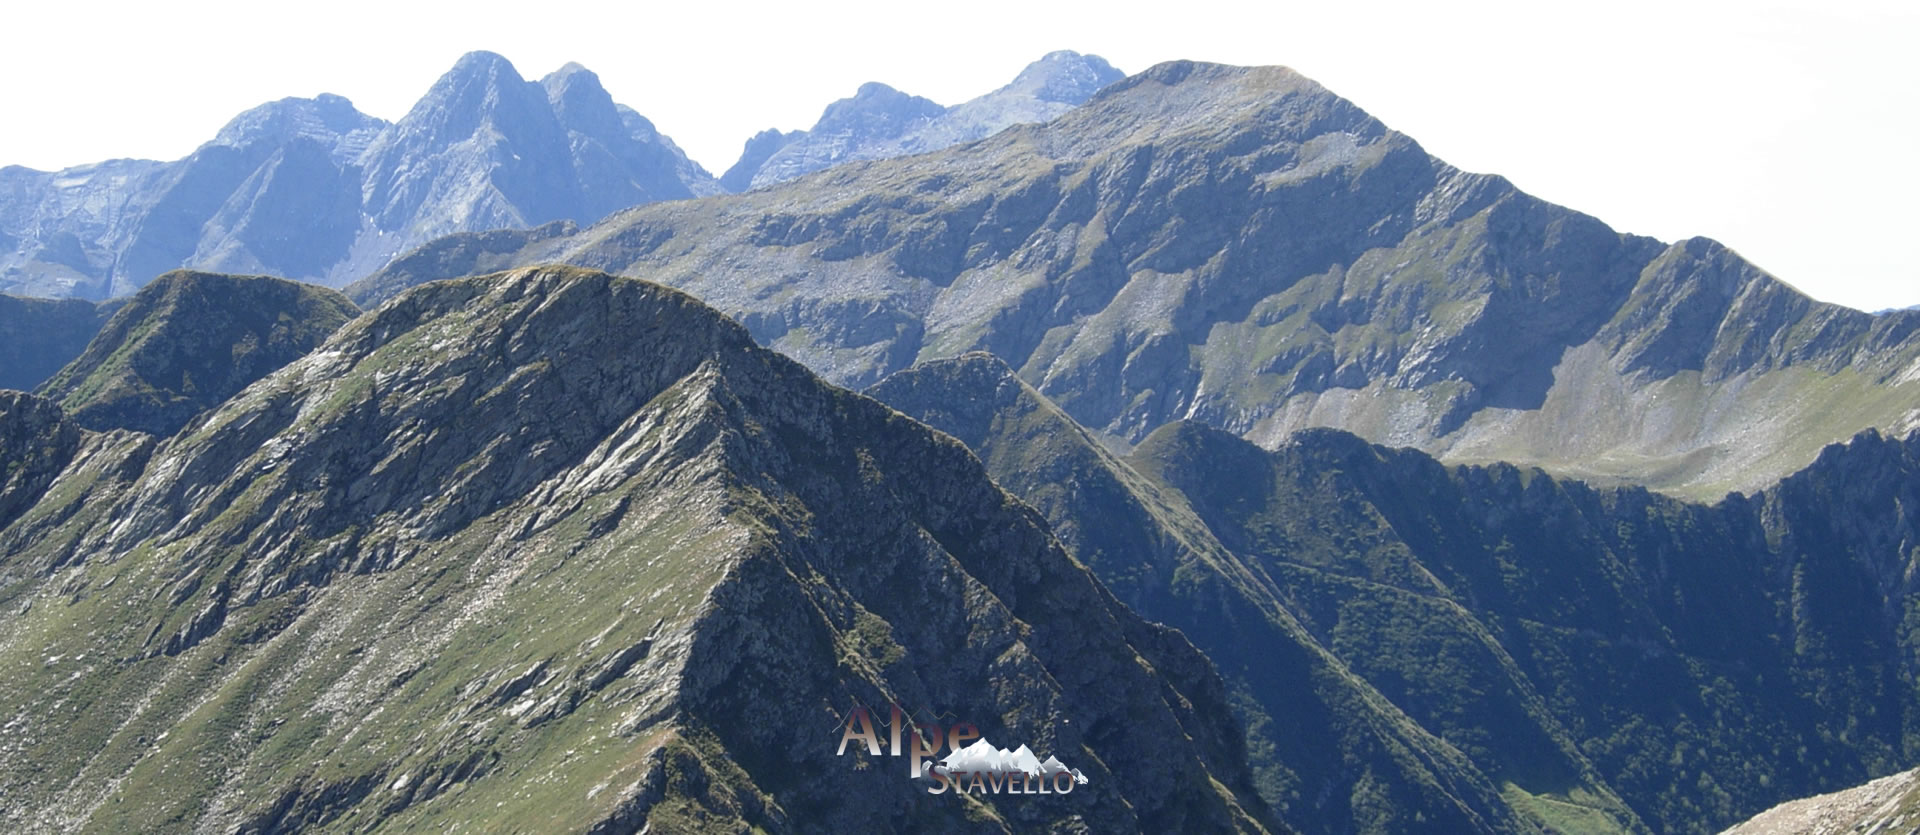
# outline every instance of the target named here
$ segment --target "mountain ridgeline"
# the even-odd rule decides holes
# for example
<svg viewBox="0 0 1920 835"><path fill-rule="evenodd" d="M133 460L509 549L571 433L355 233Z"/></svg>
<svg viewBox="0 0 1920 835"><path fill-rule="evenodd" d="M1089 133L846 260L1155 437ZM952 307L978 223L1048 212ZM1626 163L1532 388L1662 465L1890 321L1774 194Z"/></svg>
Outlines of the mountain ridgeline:
<svg viewBox="0 0 1920 835"><path fill-rule="evenodd" d="M0 388L0 429L0 829L8 832L493 830L622 832L965 831L972 832L1709 833L1728 826L1907 825L1912 775L1769 812L1779 802L1854 787L1920 762L1920 311L1861 313L1813 301L1711 240L1651 241L1455 168L1292 70L1171 62L1125 79L1098 57L1050 53L1005 88L951 108L871 83L802 132L765 131L717 181L574 64L535 83L489 52L469 54L399 123L374 121L334 96L250 110L187 160L0 175L1 286L126 300L0 298ZM849 710L892 704L1067 763L1090 778L1067 795L929 794L901 756L838 753ZM199 262L349 286L171 268Z"/></svg>
<svg viewBox="0 0 1920 835"><path fill-rule="evenodd" d="M391 124L358 112L347 99L331 95L275 101L242 113L193 154L174 162L119 160L55 172L0 167L0 290L27 295L101 299L128 294L157 275L182 267L221 272L264 273L338 285L380 267L393 256L442 235L571 219L587 223L635 204L719 193L720 186L640 114L613 101L592 73L571 64L537 82L522 79L504 57L478 51L464 57L399 121Z"/></svg>
<svg viewBox="0 0 1920 835"><path fill-rule="evenodd" d="M719 180L692 161L645 117L613 100L594 73L572 63L538 81L525 80L502 56L480 51L463 56L400 121L391 123L360 113L343 97L291 98L263 105L238 116L197 152L177 162L117 160L55 172L0 168L0 291L25 295L101 299L129 294L154 276L177 268L276 275L339 286L384 266L393 256L448 234L532 227L559 221L587 224L634 205L704 196L763 185L838 163L924 152L983 137L1015 124L1048 120L1076 106L1122 75L1100 58L1062 51L1046 55L1000 89L950 108L875 83L832 105L810 131L768 131L750 140L740 161Z"/></svg>
<svg viewBox="0 0 1920 835"><path fill-rule="evenodd" d="M13 392L0 399L7 479L0 490L0 716L0 824L10 831L362 831L372 827L706 831L847 829L1270 831L1218 673L1180 634L1134 616L1062 550L1039 517L994 485L963 446L866 398L825 384L692 298L656 285L568 268L542 268L422 287L343 326L321 345L163 440L141 432L83 432L50 401ZM1019 740L1083 769L1090 783L1063 797L928 796L900 759L834 754L846 710L892 702L972 721L992 740Z"/></svg>
<svg viewBox="0 0 1920 835"><path fill-rule="evenodd" d="M214 408L256 380L308 353L360 310L339 293L316 286L265 276L231 276L175 271L152 281L121 308L77 358L39 388L38 394L58 402L69 417L83 427L101 432L122 427L168 437L199 414Z"/></svg>
<svg viewBox="0 0 1920 835"><path fill-rule="evenodd" d="M1635 481L1701 499L1761 487L1808 464L1822 447L1871 427L1899 436L1920 424L1920 312L1871 315L1813 301L1708 239L1667 243L1613 232L1596 219L1528 197L1499 177L1457 171L1314 82L1288 70L1173 62L1111 85L1064 116L930 154L843 165L725 200L632 209L565 238L541 237L516 260L489 249L492 265L559 260L652 278L690 291L744 322L757 338L841 384L864 386L916 362L984 350L999 355L1082 424L1135 443L1173 419L1203 420L1271 448L1299 428L1329 426L1458 462L1518 461L1601 482ZM348 290L364 306L413 282L462 274L458 240L435 243Z"/></svg>
<svg viewBox="0 0 1920 835"><path fill-rule="evenodd" d="M1366 820L1361 803L1398 764L1366 757L1332 769L1306 755L1331 728L1288 728L1283 717L1301 714L1301 682L1379 695L1421 728L1432 765L1454 769L1449 786L1498 785L1500 805L1546 829L1582 831L1714 832L1783 799L1852 785L1920 760L1920 435L1896 442L1871 431L1825 450L1811 466L1762 492L1702 506L1637 489L1599 489L1508 465L1447 467L1418 451L1378 448L1342 431L1311 430L1270 451L1194 421L1161 427L1123 458L1113 454L994 357L977 354L922 366L883 381L871 394L968 442L998 481L1041 511L1070 550L1141 614L1182 628L1249 697L1241 706L1268 800L1303 831L1337 831L1348 819L1366 831L1411 831L1407 824ZM1325 652L1322 674L1306 676L1281 660ZM1408 805L1397 810L1443 821L1436 813Z"/></svg>
<svg viewBox="0 0 1920 835"><path fill-rule="evenodd" d="M1100 57L1058 50L1029 65L1007 86L950 108L876 82L863 85L853 97L830 104L813 127L804 131L764 131L749 140L739 161L720 177L723 185L736 192L770 185L845 162L889 158L928 152L987 137L1016 124L1046 122L1089 100L1098 90L1125 77Z"/></svg>

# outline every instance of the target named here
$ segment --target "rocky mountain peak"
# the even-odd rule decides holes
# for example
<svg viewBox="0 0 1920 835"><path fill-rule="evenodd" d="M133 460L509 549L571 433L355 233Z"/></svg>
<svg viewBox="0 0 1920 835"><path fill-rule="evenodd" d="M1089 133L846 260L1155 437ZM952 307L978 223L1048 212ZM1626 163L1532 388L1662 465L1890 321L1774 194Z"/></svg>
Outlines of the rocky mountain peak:
<svg viewBox="0 0 1920 835"><path fill-rule="evenodd" d="M576 63L569 63L541 80L540 84L544 90L556 116L567 129L606 139L622 136L625 130L618 107L609 93L605 90L596 74Z"/></svg>
<svg viewBox="0 0 1920 835"><path fill-rule="evenodd" d="M1100 89L1124 78L1125 74L1111 66L1105 59L1095 55L1085 55L1069 50L1060 50L1048 54L1028 65L1003 91L1020 93L1040 100L1072 105L1082 104Z"/></svg>
<svg viewBox="0 0 1920 835"><path fill-rule="evenodd" d="M388 126L388 122L359 112L346 97L324 93L311 99L292 97L264 104L242 113L223 127L210 144L243 148L257 144L280 147L296 139L308 139L318 142L339 162L348 162L356 159L379 132Z"/></svg>
<svg viewBox="0 0 1920 835"><path fill-rule="evenodd" d="M471 53L439 81L415 108L365 154L364 209L389 238L364 242L353 262L369 272L402 250L443 234L499 228L523 228L563 219L589 221L642 202L687 197L718 190L710 176L636 113L618 108L594 74L574 64L537 82L525 82L505 59L490 53Z"/></svg>
<svg viewBox="0 0 1920 835"><path fill-rule="evenodd" d="M523 80L511 62L500 54L485 50L475 50L462 55L448 72L441 77L440 82L458 85L474 81L485 83L519 82Z"/></svg>
<svg viewBox="0 0 1920 835"><path fill-rule="evenodd" d="M504 118L506 129L520 127L529 104L530 86L506 58L493 52L478 51L465 54L430 87L427 93L395 126L394 135L386 138L385 146L424 141L450 144L470 136L480 125ZM376 147L369 155L377 160L382 150Z"/></svg>
<svg viewBox="0 0 1920 835"><path fill-rule="evenodd" d="M773 154L807 134L803 129L785 133L773 127L757 133L746 141L741 156L720 178L720 184L729 192L742 192L752 187L753 178Z"/></svg>
<svg viewBox="0 0 1920 835"><path fill-rule="evenodd" d="M1057 50L1028 65L1010 84L950 108L873 81L861 86L855 96L832 103L811 130L792 134L763 133L748 142L740 160L722 178L723 185L734 192L765 186L846 161L889 158L923 153L990 136L1013 125L1048 121L1076 107L1103 86L1123 76L1100 57Z"/></svg>
<svg viewBox="0 0 1920 835"><path fill-rule="evenodd" d="M611 102L611 96L607 94L597 74L575 62L570 62L541 79L540 83L553 101L557 104L571 95L596 98L606 97Z"/></svg>
<svg viewBox="0 0 1920 835"><path fill-rule="evenodd" d="M928 99L907 94L881 82L868 82L861 85L853 97L839 100L828 106L810 133L815 135L844 131L863 136L893 136L922 120L931 119L945 111L944 107Z"/></svg>

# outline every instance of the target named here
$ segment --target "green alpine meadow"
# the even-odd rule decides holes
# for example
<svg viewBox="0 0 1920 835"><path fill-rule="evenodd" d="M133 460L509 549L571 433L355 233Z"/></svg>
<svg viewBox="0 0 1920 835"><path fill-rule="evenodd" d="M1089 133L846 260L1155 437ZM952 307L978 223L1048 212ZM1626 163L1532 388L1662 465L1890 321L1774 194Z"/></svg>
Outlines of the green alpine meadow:
<svg viewBox="0 0 1920 835"><path fill-rule="evenodd" d="M535 79L495 52L469 52L393 122L331 94L261 104L174 162L120 159L53 172L0 168L0 831L26 833L1298 833L1302 835L1920 832L1920 308L1869 313L1815 300L1713 239L1654 240L1531 196L1500 176L1462 171L1298 71L1179 60L1127 74L1095 55L1059 50L982 95L949 106L875 81L828 105L809 129L760 131L717 177L577 63Z"/></svg>

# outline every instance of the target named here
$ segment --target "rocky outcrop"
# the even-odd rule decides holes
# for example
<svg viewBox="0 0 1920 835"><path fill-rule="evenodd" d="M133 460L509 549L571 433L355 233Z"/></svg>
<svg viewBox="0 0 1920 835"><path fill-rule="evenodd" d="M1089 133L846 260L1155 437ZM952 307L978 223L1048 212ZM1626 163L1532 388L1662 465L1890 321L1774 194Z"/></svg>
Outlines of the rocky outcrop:
<svg viewBox="0 0 1920 835"><path fill-rule="evenodd" d="M748 139L738 160L721 175L718 182L729 192L742 192L752 188L754 177L773 155L789 144L805 137L807 132L803 130L784 132L777 129L766 129Z"/></svg>
<svg viewBox="0 0 1920 835"><path fill-rule="evenodd" d="M379 268L397 254L444 235L569 220L588 223L635 204L719 193L720 185L641 115L613 101L592 73L572 63L537 83L525 80L498 54L474 53L462 58L403 119L393 125L360 113L344 98L332 95L272 102L241 114L191 156L175 162L115 161L49 173L17 168L0 169L0 290L31 295L99 299L129 294L159 274L182 267L232 273L264 273L340 285Z"/></svg>
<svg viewBox="0 0 1920 835"><path fill-rule="evenodd" d="M824 384L694 299L656 285L563 267L425 285L349 322L315 351L271 374L166 441L135 433L91 434L36 505L0 534L0 692L0 821L9 831L442 828L454 821L506 829L697 830L1258 831L1268 828L1218 674L1183 637L1133 616L1062 550L1037 515L993 485L962 445L871 400ZM1084 771L1090 782L1066 797L928 796L900 758L834 754L848 709L890 703L978 726L991 740L1021 740Z"/></svg>
<svg viewBox="0 0 1920 835"><path fill-rule="evenodd" d="M325 288L263 276L234 276L178 271L156 278L122 307L80 355L39 389L39 395L58 401L79 425L95 430L130 429L162 436L171 435L195 417L219 405L246 386L306 354L360 311L343 296Z"/></svg>
<svg viewBox="0 0 1920 835"><path fill-rule="evenodd" d="M868 149L896 142L904 135L921 130L945 111L944 107L928 99L910 95L878 82L868 82L860 87L855 95L830 104L813 127L801 135L789 137L759 168L750 181L750 187L760 187L860 158Z"/></svg>
<svg viewBox="0 0 1920 835"><path fill-rule="evenodd" d="M1171 423L1124 456L1110 452L990 356L972 355L894 375L871 392L968 442L996 478L1041 511L1071 550L1144 615L1179 626L1275 717L1302 704L1300 681L1315 681L1324 700L1332 674L1257 677L1310 647L1403 714L1440 750L1458 752L1472 766L1451 773L1489 775L1509 813L1543 827L1611 831L1712 832L1782 799L1850 785L1912 762L1916 721L1915 612L1920 610L1920 433L1900 441L1870 432L1825 450L1807 469L1758 494L1695 505L1636 489L1601 489L1510 466L1447 467L1416 451L1381 448L1339 431L1310 430L1271 452L1196 422ZM1305 775L1300 738L1262 740L1260 721L1248 721L1252 750L1277 750L1282 768ZM1335 796L1378 785L1384 766L1368 775L1325 773ZM1284 814L1303 815L1302 792L1270 798ZM1301 829L1343 829L1350 819L1299 819ZM1268 601L1298 623L1246 615Z"/></svg>
<svg viewBox="0 0 1920 835"><path fill-rule="evenodd" d="M1862 786L1780 805L1726 831L1723 835L1842 835L1848 833L1863 835L1897 835L1914 831L1920 824L1920 771L1909 771L1876 780Z"/></svg>
<svg viewBox="0 0 1920 835"><path fill-rule="evenodd" d="M80 444L82 431L52 402L18 391L0 390L0 526L4 526L23 514L43 497L48 486L72 460Z"/></svg>

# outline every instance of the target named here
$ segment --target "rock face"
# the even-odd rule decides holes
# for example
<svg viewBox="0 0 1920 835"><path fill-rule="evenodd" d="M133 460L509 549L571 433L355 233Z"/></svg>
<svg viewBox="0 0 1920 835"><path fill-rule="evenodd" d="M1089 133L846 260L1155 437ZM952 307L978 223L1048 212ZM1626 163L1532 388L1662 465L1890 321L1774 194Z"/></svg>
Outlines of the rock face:
<svg viewBox="0 0 1920 835"><path fill-rule="evenodd" d="M50 404L20 395L0 410L0 436L56 437L44 496L0 529L0 651L0 824L10 831L445 829L454 822L510 830L763 831L1260 831L1268 827L1217 672L1180 634L1133 616L1062 550L1037 515L992 484L962 445L871 400L827 385L688 296L647 283L564 267L423 286L348 323L323 344L162 441L141 433L78 433ZM1018 740L1083 770L1090 782L1066 797L928 796L899 757L835 756L845 710L893 702L974 722L992 740Z"/></svg>
<svg viewBox="0 0 1920 835"><path fill-rule="evenodd" d="M1607 831L1713 832L1781 800L1855 784L1913 762L1920 748L1920 433L1899 442L1871 432L1825 450L1808 468L1757 494L1695 505L1638 489L1599 489L1508 465L1445 467L1419 451L1385 449L1337 431L1309 430L1271 452L1192 421L1164 426L1123 458L1104 449L995 359L975 354L898 374L871 390L876 396L968 442L996 479L1040 510L1072 551L1142 615L1180 627L1279 725L1305 702L1301 681L1317 682L1324 701L1332 673L1261 676L1310 651L1329 654L1322 667L1354 677L1416 724L1432 749L1458 753L1470 768L1430 759L1460 787L1492 780L1508 813L1544 828ZM1255 759L1271 802L1302 830L1402 830L1368 821L1359 798L1408 772L1315 770L1299 752L1312 737L1271 730L1243 703L1253 751L1274 750L1276 767ZM1263 606L1298 620L1296 626L1256 614ZM1356 797L1349 810L1314 799Z"/></svg>
<svg viewBox="0 0 1920 835"><path fill-rule="evenodd" d="M888 158L927 152L986 137L1014 125L1048 121L1089 100L1099 89L1124 77L1098 56L1058 50L1027 66L1014 81L997 90L951 108L874 83L863 85L853 97L832 103L812 129L783 134L773 129L750 138L739 161L720 179L733 192L767 186L845 162Z"/></svg>
<svg viewBox="0 0 1920 835"><path fill-rule="evenodd" d="M1632 480L1703 499L1762 486L1809 463L1821 447L1873 426L1900 436L1920 421L1920 313L1874 316L1810 300L1711 240L1665 243L1616 233L1595 219L1531 198L1500 178L1458 171L1294 71L1175 62L1122 81L1056 119L932 154L848 166L729 200L634 211L525 255L647 275L689 290L742 320L758 338L840 383L863 386L915 362L987 349L1085 425L1135 443L1172 419L1200 419L1272 448L1297 429L1327 425L1460 462L1515 460L1598 481Z"/></svg>
<svg viewBox="0 0 1920 835"><path fill-rule="evenodd" d="M78 425L100 432L123 427L166 437L254 382L309 352L360 311L340 293L319 287L265 276L235 276L175 271L148 284L115 314L82 354L41 387L38 394L57 401Z"/></svg>
<svg viewBox="0 0 1920 835"><path fill-rule="evenodd" d="M52 402L18 391L0 390L0 526L5 526L40 501L47 488L71 460L81 441L81 430Z"/></svg>
<svg viewBox="0 0 1920 835"><path fill-rule="evenodd" d="M1862 835L1902 835L1920 829L1920 769L1889 776L1852 789L1783 804L1726 831L1725 835L1846 835L1853 832Z"/></svg>
<svg viewBox="0 0 1920 835"><path fill-rule="evenodd" d="M31 391L80 354L119 306L120 302L98 303L74 299L26 298L0 294L0 389Z"/></svg>
<svg viewBox="0 0 1920 835"><path fill-rule="evenodd" d="M720 184L729 192L743 192L753 187L753 178L773 155L789 144L805 137L806 131L783 132L777 129L767 129L750 138L746 143L741 156L719 179Z"/></svg>
<svg viewBox="0 0 1920 835"><path fill-rule="evenodd" d="M721 187L637 112L613 102L592 73L571 64L538 83L522 80L506 60L489 52L463 57L402 120L392 124L361 114L339 96L279 100L242 113L190 157L170 163L121 160L50 173L17 168L0 169L0 290L31 295L101 299L130 293L158 274L181 267L227 272L266 273L336 285L363 276L396 255L441 235L506 227L528 227L563 219L590 222L637 203L717 193Z"/></svg>

